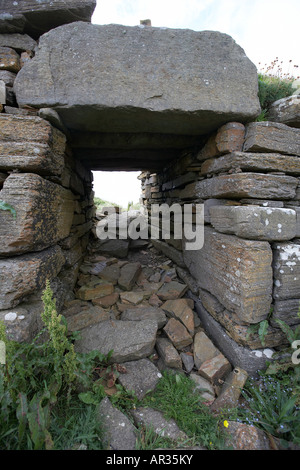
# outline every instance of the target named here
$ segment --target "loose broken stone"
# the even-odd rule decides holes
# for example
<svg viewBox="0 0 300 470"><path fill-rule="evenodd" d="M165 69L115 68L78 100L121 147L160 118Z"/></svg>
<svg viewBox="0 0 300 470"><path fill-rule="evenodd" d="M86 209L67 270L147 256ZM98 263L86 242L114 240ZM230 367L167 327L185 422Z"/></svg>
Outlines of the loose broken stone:
<svg viewBox="0 0 300 470"><path fill-rule="evenodd" d="M193 342L193 338L192 337L188 332L184 325L179 321L174 318L171 318L168 322L164 328L164 330L167 335L172 342L175 347L180 350L187 346Z"/></svg>
<svg viewBox="0 0 300 470"><path fill-rule="evenodd" d="M117 320L115 321L105 321L81 330L81 338L75 342L75 350L79 352L85 353L93 350L97 350L106 355L111 351L113 352L109 363L119 363L141 359L150 355L153 351L156 339L157 327L157 322L154 320L132 321L125 321Z"/></svg>
<svg viewBox="0 0 300 470"><path fill-rule="evenodd" d="M96 284L92 283L87 285L82 286L77 292L76 295L79 299L86 300L90 300L95 299L106 296L113 293L114 289L113 284L110 283L106 281L98 279L97 283Z"/></svg>
<svg viewBox="0 0 300 470"><path fill-rule="evenodd" d="M122 267L120 271L120 276L118 279L118 283L121 288L126 290L129 291L134 287L135 283L139 276L141 272L141 264L139 263L128 263Z"/></svg>
<svg viewBox="0 0 300 470"><path fill-rule="evenodd" d="M195 327L194 322L194 313L192 309L188 306L194 303L189 299L181 299L169 300L164 303L161 308L182 322L189 332L191 336L193 336Z"/></svg>
<svg viewBox="0 0 300 470"><path fill-rule="evenodd" d="M114 315L111 313L98 306L90 306L89 309L75 315L73 315L67 318L68 332L70 333L81 330L84 328L97 323L111 319L115 319Z"/></svg>
<svg viewBox="0 0 300 470"><path fill-rule="evenodd" d="M182 284L176 281L172 281L170 282L165 284L161 287L157 293L157 296L162 300L168 300L177 299L183 296L187 290L187 288L188 288L186 284Z"/></svg>
<svg viewBox="0 0 300 470"><path fill-rule="evenodd" d="M104 440L109 448L113 450L135 450L136 446L136 429L127 416L117 409L113 407L109 399L110 398L104 398L97 407L96 418L104 432Z"/></svg>
<svg viewBox="0 0 300 470"><path fill-rule="evenodd" d="M156 343L156 348L161 358L166 366L171 368L178 369L182 369L182 362L180 356L170 340L166 338L157 338Z"/></svg>
<svg viewBox="0 0 300 470"><path fill-rule="evenodd" d="M196 334L194 338L194 360L196 368L199 369L202 364L206 361L220 354L220 351L216 348L212 342L205 333L202 331Z"/></svg>
<svg viewBox="0 0 300 470"><path fill-rule="evenodd" d="M122 364L126 369L126 373L123 374L121 373L118 378L119 383L127 390L134 391L139 400L142 400L147 393L154 390L159 381L162 376L156 366L148 359L144 358L137 361L126 362Z"/></svg>
<svg viewBox="0 0 300 470"><path fill-rule="evenodd" d="M219 379L223 379L226 375L230 373L231 369L231 366L228 360L221 354L220 354L210 359L209 359L202 364L199 369L199 374L214 384L218 384Z"/></svg>
<svg viewBox="0 0 300 470"><path fill-rule="evenodd" d="M92 303L95 305L99 305L100 307L107 308L112 306L117 303L117 302L119 299L119 293L115 292L113 293L100 298L92 299Z"/></svg>
<svg viewBox="0 0 300 470"><path fill-rule="evenodd" d="M163 310L159 308L150 306L148 307L138 307L131 309L129 308L124 311L121 316L121 320L128 321L138 321L148 319L152 319L156 320L158 325L158 329L160 329L167 323L167 319L165 314Z"/></svg>

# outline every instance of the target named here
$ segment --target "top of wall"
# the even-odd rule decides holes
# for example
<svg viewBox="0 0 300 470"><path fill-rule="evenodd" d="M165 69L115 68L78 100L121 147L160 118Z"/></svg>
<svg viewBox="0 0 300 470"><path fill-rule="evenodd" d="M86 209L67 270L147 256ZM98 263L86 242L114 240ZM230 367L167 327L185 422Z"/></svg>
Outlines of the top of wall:
<svg viewBox="0 0 300 470"><path fill-rule="evenodd" d="M96 0L4 0L0 0L0 34L13 33L25 33L37 40L41 35L58 26L78 21L91 21L91 17L96 6Z"/></svg>

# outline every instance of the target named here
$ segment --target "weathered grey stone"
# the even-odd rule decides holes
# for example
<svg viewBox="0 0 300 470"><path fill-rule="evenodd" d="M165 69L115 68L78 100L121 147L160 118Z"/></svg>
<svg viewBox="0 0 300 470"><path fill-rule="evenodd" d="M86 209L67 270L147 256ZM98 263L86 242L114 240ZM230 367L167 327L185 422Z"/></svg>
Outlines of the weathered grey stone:
<svg viewBox="0 0 300 470"><path fill-rule="evenodd" d="M35 38L37 38L46 32L60 25L80 20L83 21L89 21L96 5L96 0L56 0L49 2L49 0L18 0L18 2L13 2L10 0L2 0L0 6L0 34L15 33L26 33Z"/></svg>
<svg viewBox="0 0 300 470"><path fill-rule="evenodd" d="M248 377L247 372L240 368L235 367L233 370L226 379L226 380L222 387L221 392L210 408L213 412L222 410L226 409L230 409L234 408L238 406L238 401L242 390L245 384Z"/></svg>
<svg viewBox="0 0 300 470"><path fill-rule="evenodd" d="M234 450L248 450L252 451L265 450L271 450L270 442L266 434L260 429L253 425L244 424L239 422L229 421L228 423L228 427L224 428L226 433L229 436L226 440L227 445Z"/></svg>
<svg viewBox="0 0 300 470"><path fill-rule="evenodd" d="M290 176L268 174L250 173L237 173L239 174L224 175L195 182L188 185L181 191L180 198L201 198L205 199L214 198L231 198L235 199L248 198L283 200L295 198L296 190L298 183L298 179L294 177Z"/></svg>
<svg viewBox="0 0 300 470"><path fill-rule="evenodd" d="M0 105L5 104L6 104L6 88L5 83L4 81L0 79Z"/></svg>
<svg viewBox="0 0 300 470"><path fill-rule="evenodd" d="M121 315L121 320L126 321L134 321L147 320L151 319L157 321L158 329L160 329L167 323L167 319L165 313L161 308L148 306L150 307L143 307L129 308L124 311Z"/></svg>
<svg viewBox="0 0 300 470"><path fill-rule="evenodd" d="M158 290L157 295L161 300L173 300L182 297L187 290L187 285L180 283L176 281L172 281L167 283L166 283Z"/></svg>
<svg viewBox="0 0 300 470"><path fill-rule="evenodd" d="M227 359L224 355L220 353L220 354L210 359L208 359L203 363L201 365L198 372L202 376L216 385L219 383L219 380L223 380L231 371L231 365Z"/></svg>
<svg viewBox="0 0 300 470"><path fill-rule="evenodd" d="M0 80L4 81L5 85L9 87L13 87L14 81L16 76L17 75L13 73L5 70L0 70Z"/></svg>
<svg viewBox="0 0 300 470"><path fill-rule="evenodd" d="M8 309L16 306L27 296L40 289L44 288L46 279L52 280L59 272L65 261L62 251L57 245L38 253L32 253L7 259L0 260L0 309Z"/></svg>
<svg viewBox="0 0 300 470"><path fill-rule="evenodd" d="M113 407L109 399L110 398L104 398L97 407L96 414L96 418L104 432L104 436L103 439L110 450L135 450L136 446L136 429L127 416L119 410Z"/></svg>
<svg viewBox="0 0 300 470"><path fill-rule="evenodd" d="M9 47L14 49L19 53L30 50L33 51L37 45L37 42L34 40L29 36L25 34L0 34L0 47Z"/></svg>
<svg viewBox="0 0 300 470"><path fill-rule="evenodd" d="M38 117L28 116L21 116L6 114L0 114L1 131L0 136L0 169L14 170L18 170L37 173L43 175L61 175L64 167L64 154L66 146L66 137L58 130L54 128L46 121Z"/></svg>
<svg viewBox="0 0 300 470"><path fill-rule="evenodd" d="M171 246L167 243L163 241L155 239L151 239L151 242L155 248L163 253L169 258L177 265L182 268L186 267L183 259L182 252Z"/></svg>
<svg viewBox="0 0 300 470"><path fill-rule="evenodd" d="M288 155L296 155L300 156L300 130L295 128L290 127L283 124L271 122L252 122L246 126L246 136L243 150L253 152L276 152Z"/></svg>
<svg viewBox="0 0 300 470"><path fill-rule="evenodd" d="M155 320L145 320L141 321L105 321L93 326L86 328L81 331L81 338L75 342L75 350L82 352L88 352L94 350L98 350L102 353L107 354L112 350L114 351L109 362L124 362L141 359L148 356L152 353L156 341L157 323Z"/></svg>
<svg viewBox="0 0 300 470"><path fill-rule="evenodd" d="M19 306L12 309L4 310L0 310L0 320L4 323L7 336L9 340L20 342L31 342L37 329L36 315L25 308L21 306Z"/></svg>
<svg viewBox="0 0 300 470"><path fill-rule="evenodd" d="M141 265L138 261L137 263L128 263L121 268L120 272L120 276L118 279L118 283L121 288L126 290L129 291L133 288L138 277L141 272Z"/></svg>
<svg viewBox="0 0 300 470"><path fill-rule="evenodd" d="M299 314L300 308L300 298L296 299L292 299L276 300L273 305L273 310L272 315L270 319L270 324L278 329L278 325L275 320L279 320L283 321L290 326L296 325L300 324L300 318Z"/></svg>
<svg viewBox="0 0 300 470"><path fill-rule="evenodd" d="M181 358L176 349L168 338L159 338L158 336L156 343L156 348L161 358L166 366L171 368L178 369L182 369L182 363Z"/></svg>
<svg viewBox="0 0 300 470"><path fill-rule="evenodd" d="M207 360L211 359L221 353L220 352L204 332L200 331L195 335L194 340L194 344L193 348L194 352L194 360L196 368L199 369L202 364Z"/></svg>
<svg viewBox="0 0 300 470"><path fill-rule="evenodd" d="M187 373L190 373L194 367L194 361L192 353L190 354L185 353L181 352L180 355L182 362Z"/></svg>
<svg viewBox="0 0 300 470"><path fill-rule="evenodd" d="M171 160L172 148L162 154L157 147L153 134L204 135L227 123L229 119L244 122L257 116L260 107L257 96L257 70L239 46L228 36L219 32L182 30L162 28L132 27L117 25L95 25L79 22L57 28L42 37L34 59L24 66L15 83L17 98L19 106L50 107L55 109L68 129L74 131L78 153L95 166L101 166L100 155L107 161L128 156L134 161L133 147L120 151L123 147L119 145L118 149L103 146L97 147L94 137L100 133L125 133L152 134L145 150L139 149L139 159L143 156L152 162L162 159ZM88 152L90 138L86 134L91 134L92 148ZM79 135L84 132L84 141ZM125 81L123 71L127 69ZM62 67L57 67L58 60Z"/></svg>
<svg viewBox="0 0 300 470"><path fill-rule="evenodd" d="M256 349L260 349L262 346L261 340L257 332L250 332L250 325L246 323L242 323L233 313L225 309L225 308L213 295L206 291L200 289L199 295L202 305L207 311L218 323L224 327L228 335L237 343L253 350ZM269 327L264 338L265 347L275 347L281 345L283 341L284 335L277 325L277 328Z"/></svg>
<svg viewBox="0 0 300 470"><path fill-rule="evenodd" d="M166 420L161 412L150 408L139 407L135 410L131 410L131 413L137 426L144 426L153 429L156 435L168 438L174 441L183 441L187 442L188 438L186 434L180 430L176 423L173 419Z"/></svg>
<svg viewBox="0 0 300 470"><path fill-rule="evenodd" d="M276 300L290 299L300 299L300 243L286 242L284 243L275 243L273 249L273 260L274 282L274 290L273 295Z"/></svg>
<svg viewBox="0 0 300 470"><path fill-rule="evenodd" d="M189 299L183 299L168 300L163 304L161 308L167 312L172 316L180 320L187 329L192 337L193 336L195 327L194 322L194 314L189 304Z"/></svg>
<svg viewBox="0 0 300 470"><path fill-rule="evenodd" d="M211 227L205 227L205 239L203 248L198 251L184 251L184 257L189 270L198 282L200 287L210 292L230 311L234 313L238 321L256 323L266 318L270 309L272 294L273 274L271 265L272 261L272 251L269 242L244 240L234 236L217 233Z"/></svg>
<svg viewBox="0 0 300 470"><path fill-rule="evenodd" d="M117 240L112 239L110 240L105 240L104 242L100 243L99 242L99 246L98 251L108 255L113 256L120 258L124 258L127 256L129 247L129 242L128 240L116 239Z"/></svg>
<svg viewBox="0 0 300 470"><path fill-rule="evenodd" d="M209 400L213 400L215 397L215 393L213 385L206 379L198 374L193 373L191 374L190 375L190 379L195 383L195 387L194 390L199 392L203 397Z"/></svg>
<svg viewBox="0 0 300 470"><path fill-rule="evenodd" d="M21 68L20 60L20 56L18 54L15 50L8 47L1 47L0 45L0 69L2 70L6 70L14 73L18 73Z"/></svg>
<svg viewBox="0 0 300 470"><path fill-rule="evenodd" d="M168 322L164 328L164 332L166 333L168 337L176 348L176 349L180 350L191 344L193 340L191 336L188 332L184 325L179 321L174 318L171 318Z"/></svg>
<svg viewBox="0 0 300 470"><path fill-rule="evenodd" d="M289 126L299 128L300 126L300 94L296 95L292 95L292 96L275 101L271 106L268 111L268 120L277 122L285 124Z"/></svg>
<svg viewBox="0 0 300 470"><path fill-rule="evenodd" d="M160 379L162 375L154 364L148 359L141 359L137 361L126 362L122 364L126 369L126 373L121 373L118 378L119 383L127 390L135 392L136 395L141 401L147 393L154 390Z"/></svg>
<svg viewBox="0 0 300 470"><path fill-rule="evenodd" d="M74 207L74 199L72 193L58 185L44 179L40 176L32 173L12 173L5 181L0 198L16 210L16 218L8 211L0 211L0 255L10 255L19 254L31 251L38 251L55 244L69 235L72 222Z"/></svg>
<svg viewBox="0 0 300 470"><path fill-rule="evenodd" d="M259 377L257 373L261 370L265 370L267 364L270 360L270 349L251 350L247 347L242 346L232 339L218 321L213 318L203 306L200 300L191 294L189 295L195 302L195 308L206 331L213 340L218 348L235 367L239 367L247 371L248 374L252 377Z"/></svg>
<svg viewBox="0 0 300 470"><path fill-rule="evenodd" d="M238 170L254 172L265 172L276 171L284 172L289 175L300 175L300 162L298 156L284 155L277 153L261 153L239 152L234 152L217 158L212 158L205 161L201 167L201 175L212 174L217 174L222 172L226 172L234 170Z"/></svg>
<svg viewBox="0 0 300 470"><path fill-rule="evenodd" d="M242 150L244 142L245 128L243 124L236 122L231 122L221 127L216 133L211 135L208 140L204 146L197 155L197 160L205 160L212 157L217 156L224 154Z"/></svg>
<svg viewBox="0 0 300 470"><path fill-rule="evenodd" d="M254 240L266 240L270 241L291 240L296 236L296 213L293 209L270 208L251 206L215 206L210 208L211 223L216 230L223 233L233 234L239 237Z"/></svg>

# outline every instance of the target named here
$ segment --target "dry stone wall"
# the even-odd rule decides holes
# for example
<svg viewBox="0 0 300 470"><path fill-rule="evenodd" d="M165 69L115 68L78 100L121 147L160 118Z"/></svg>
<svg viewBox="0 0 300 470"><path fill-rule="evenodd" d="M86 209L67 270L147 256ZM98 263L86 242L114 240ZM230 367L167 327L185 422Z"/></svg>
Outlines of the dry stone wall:
<svg viewBox="0 0 300 470"><path fill-rule="evenodd" d="M151 204L185 204L204 204L204 247L195 251L185 249L185 242L174 237L174 224L170 239L152 241L155 245L180 265L182 276L191 274L196 282L191 285L207 313L220 323L231 338L240 345L255 349L262 346L257 334L249 335L249 327L271 317L269 330L265 341L267 347L275 347L286 341L275 319L282 319L292 327L300 323L297 315L300 303L300 158L300 134L299 129L275 122L252 122L245 126L241 123L231 122L220 128L208 138L202 149L183 153L179 159L159 174L142 173L140 177L142 185L142 199L150 218Z"/></svg>

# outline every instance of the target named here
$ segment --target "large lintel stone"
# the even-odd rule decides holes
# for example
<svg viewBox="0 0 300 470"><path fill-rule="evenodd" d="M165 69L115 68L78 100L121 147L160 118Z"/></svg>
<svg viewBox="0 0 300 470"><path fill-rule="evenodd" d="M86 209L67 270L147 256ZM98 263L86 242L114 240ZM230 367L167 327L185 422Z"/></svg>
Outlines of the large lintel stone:
<svg viewBox="0 0 300 470"><path fill-rule="evenodd" d="M111 25L92 25L88 23L78 22L59 27L42 36L35 57L23 67L14 85L19 106L29 105L37 108L50 107L56 110L69 130L84 132L122 132L194 135L204 135L230 121L248 122L258 114L260 107L257 95L257 69L230 36L219 32L183 30L154 27Z"/></svg>

